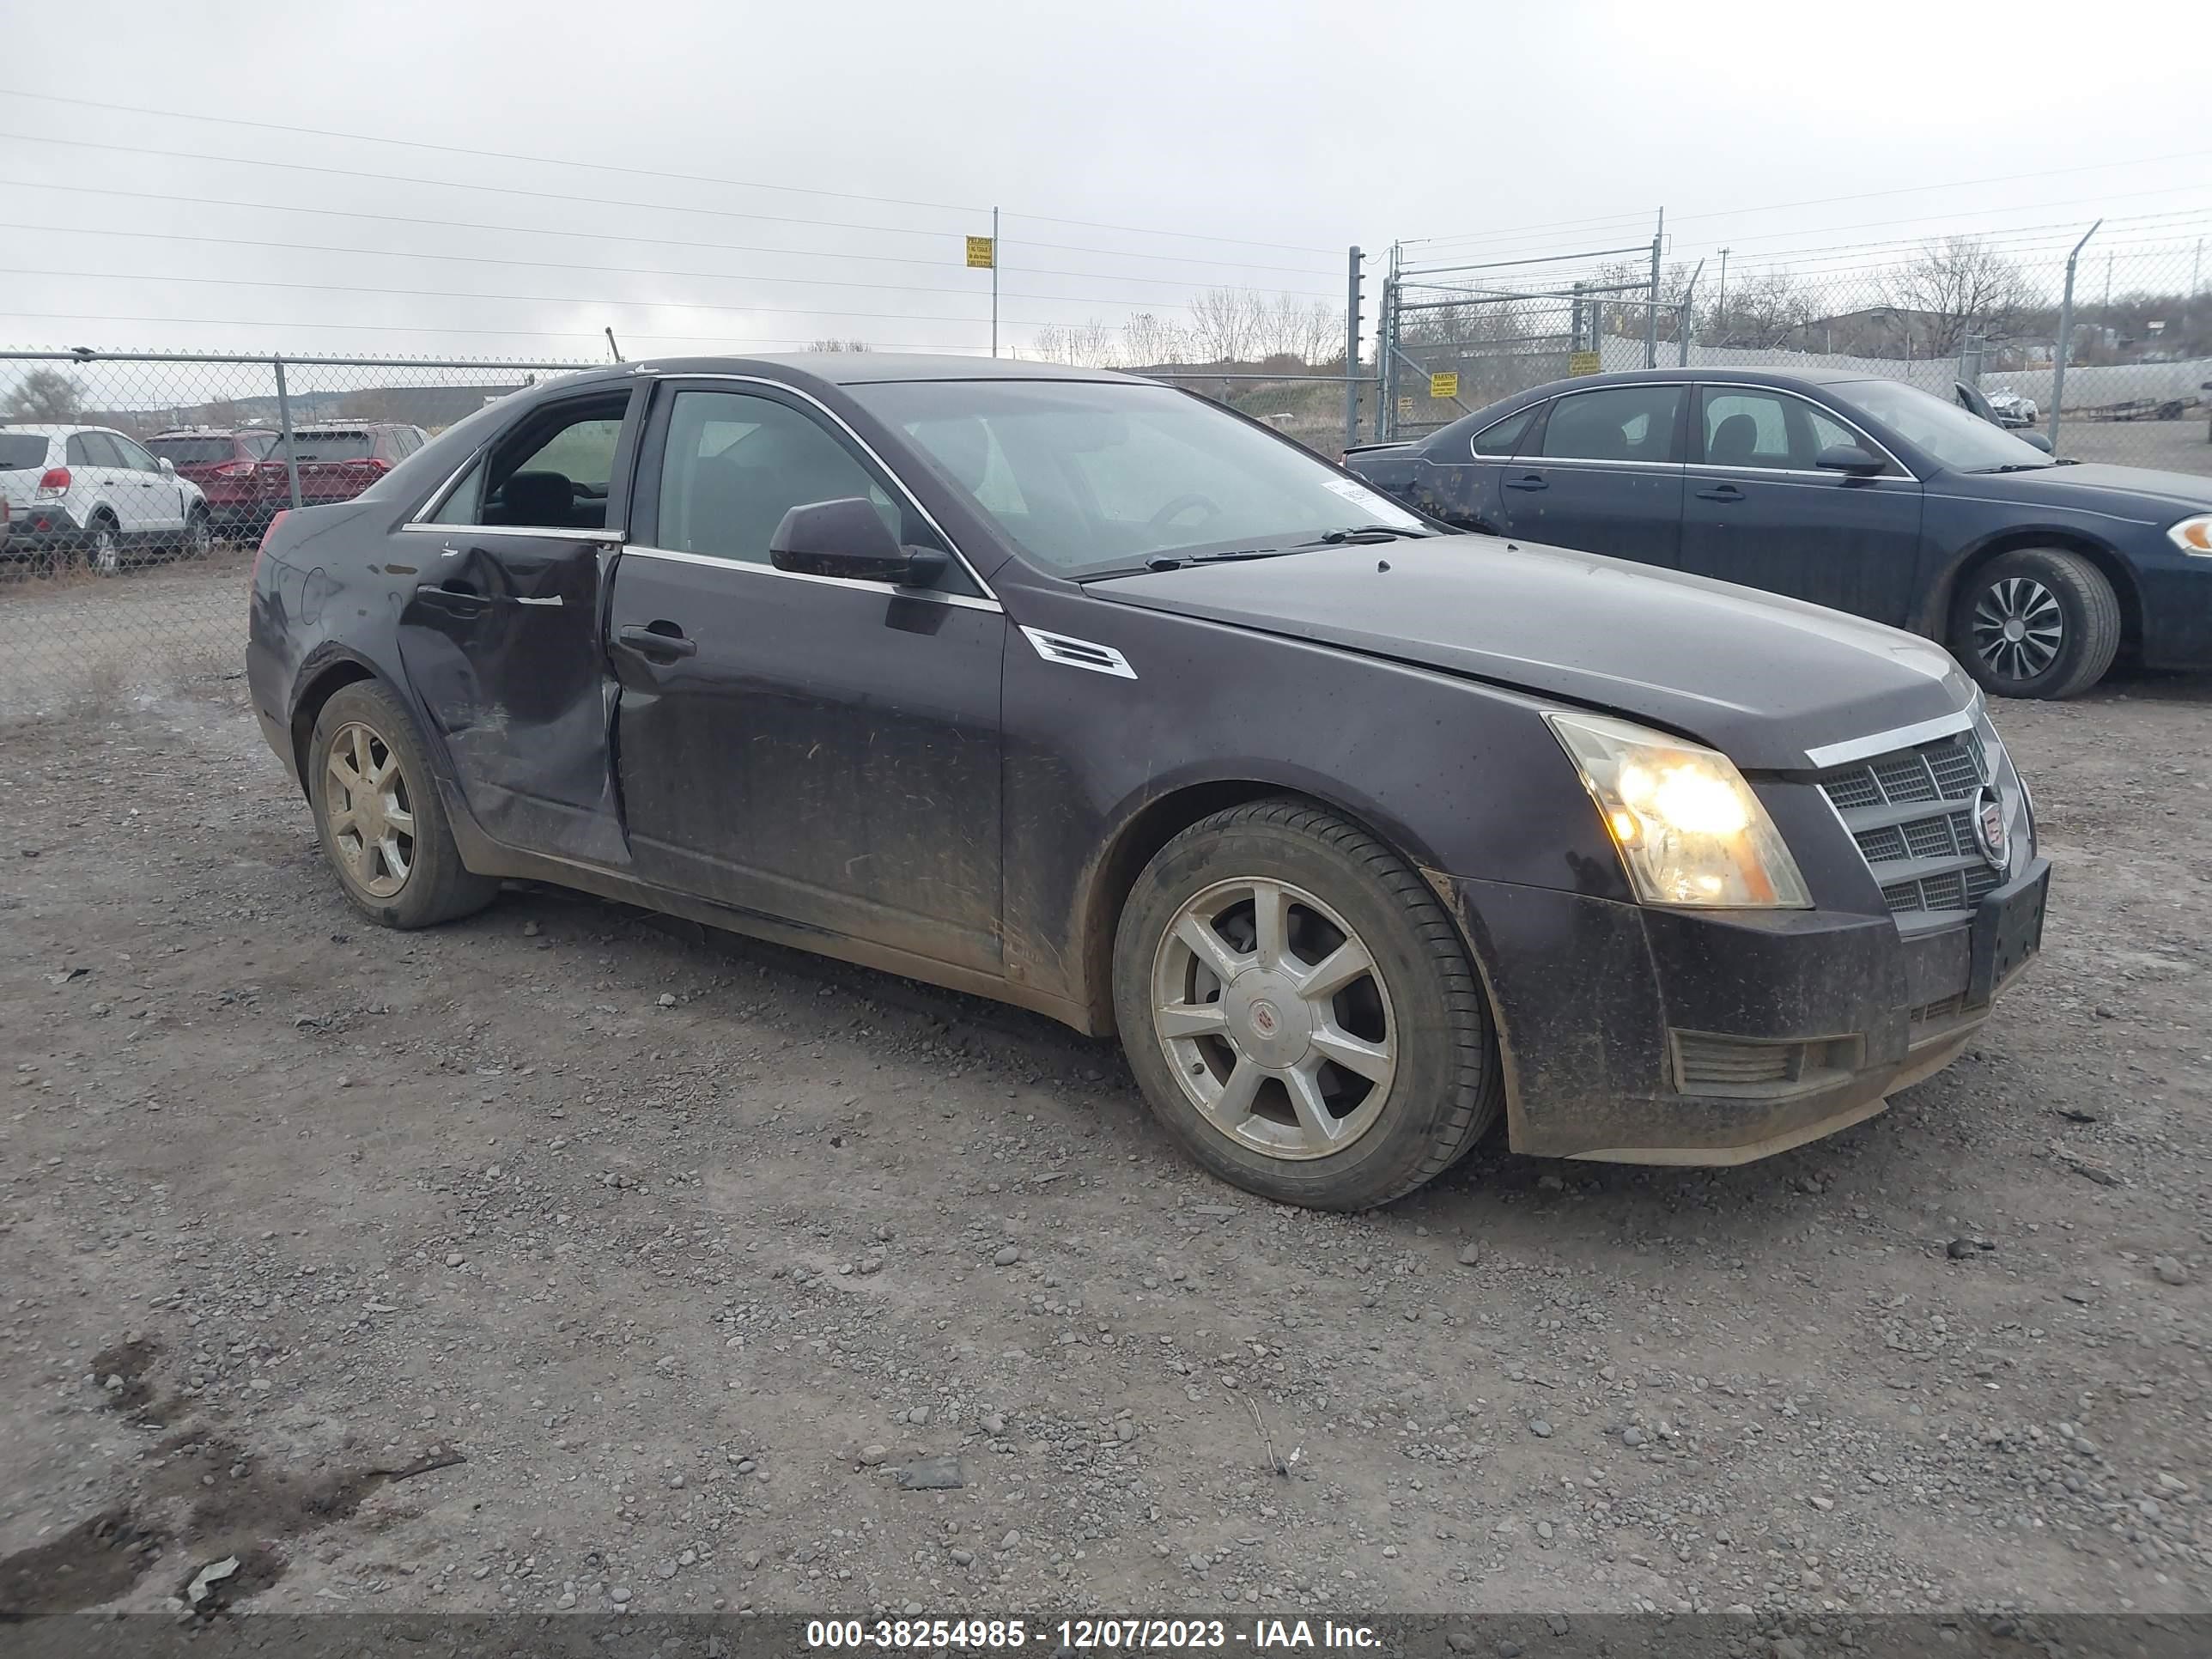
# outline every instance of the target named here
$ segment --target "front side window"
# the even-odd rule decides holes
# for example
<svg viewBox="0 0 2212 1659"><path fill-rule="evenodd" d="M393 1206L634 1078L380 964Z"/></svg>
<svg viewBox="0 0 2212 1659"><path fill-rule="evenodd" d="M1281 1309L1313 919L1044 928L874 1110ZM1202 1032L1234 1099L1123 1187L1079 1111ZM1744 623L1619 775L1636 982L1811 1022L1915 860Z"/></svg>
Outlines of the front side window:
<svg viewBox="0 0 2212 1659"><path fill-rule="evenodd" d="M112 434L111 439L121 458L122 464L130 470L149 472L159 472L159 465L152 455L134 441L119 434Z"/></svg>
<svg viewBox="0 0 2212 1659"><path fill-rule="evenodd" d="M1784 398L1765 392L1708 391L1704 404L1705 458L1714 465L1782 469L1810 465L1810 458L1793 456L1787 407Z"/></svg>
<svg viewBox="0 0 2212 1659"><path fill-rule="evenodd" d="M1607 387L1564 395L1555 401L1540 441L1540 453L1546 458L1664 463L1671 458L1674 428L1685 387L1674 384Z"/></svg>
<svg viewBox="0 0 2212 1659"><path fill-rule="evenodd" d="M1082 578L1143 568L1146 560L1212 549L1292 552L1316 546L1325 532L1382 525L1420 531L1424 522L1376 491L1326 465L1304 448L1199 398L1164 386L1131 382L986 380L891 382L852 386L850 394L912 443L940 480L960 494L1033 564L1056 575Z"/></svg>
<svg viewBox="0 0 2212 1659"><path fill-rule="evenodd" d="M1514 453L1541 407L1540 404L1492 423L1475 434L1472 441L1473 453L1477 456L1508 458Z"/></svg>
<svg viewBox="0 0 2212 1659"><path fill-rule="evenodd" d="M763 565L772 563L769 545L787 513L794 507L855 497L867 500L903 544L941 548L941 539L842 439L805 413L775 398L746 392L678 391L671 405L659 477L656 539L665 549ZM939 584L943 590L974 593L975 586L956 567Z"/></svg>
<svg viewBox="0 0 2212 1659"><path fill-rule="evenodd" d="M536 411L471 466L425 522L523 528L605 530L609 496L629 397L626 392Z"/></svg>

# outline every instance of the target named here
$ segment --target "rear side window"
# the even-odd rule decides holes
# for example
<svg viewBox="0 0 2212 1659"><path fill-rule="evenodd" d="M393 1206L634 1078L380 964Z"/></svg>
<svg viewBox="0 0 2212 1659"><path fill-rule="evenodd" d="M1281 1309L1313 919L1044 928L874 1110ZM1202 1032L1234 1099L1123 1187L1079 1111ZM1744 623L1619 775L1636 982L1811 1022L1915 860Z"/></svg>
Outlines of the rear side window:
<svg viewBox="0 0 2212 1659"><path fill-rule="evenodd" d="M50 441L42 434L0 433L0 471L45 468Z"/></svg>
<svg viewBox="0 0 2212 1659"><path fill-rule="evenodd" d="M1543 406L1540 404L1491 424L1477 433L1472 441L1473 453L1479 456L1510 457L1527 434L1537 413Z"/></svg>
<svg viewBox="0 0 2212 1659"><path fill-rule="evenodd" d="M426 522L524 528L605 529L609 495L629 394L626 391L611 398L597 398L539 410L501 439L460 478Z"/></svg>
<svg viewBox="0 0 2212 1659"><path fill-rule="evenodd" d="M1541 440L1540 453L1547 458L1663 463L1670 459L1675 419L1686 387L1669 384L1608 387L1561 396L1553 404Z"/></svg>
<svg viewBox="0 0 2212 1659"><path fill-rule="evenodd" d="M120 468L125 465L106 434L96 431L73 434L67 441L66 453L67 463L73 466Z"/></svg>

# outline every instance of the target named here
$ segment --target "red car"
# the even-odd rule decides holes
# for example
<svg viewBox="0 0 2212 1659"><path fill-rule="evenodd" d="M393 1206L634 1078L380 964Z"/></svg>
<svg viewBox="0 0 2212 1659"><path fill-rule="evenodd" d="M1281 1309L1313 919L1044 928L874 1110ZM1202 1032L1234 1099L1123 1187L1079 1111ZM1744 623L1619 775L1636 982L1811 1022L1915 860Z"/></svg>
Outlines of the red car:
<svg viewBox="0 0 2212 1659"><path fill-rule="evenodd" d="M312 506L345 501L357 495L427 441L427 434L417 426L388 422L320 424L295 428L292 449L297 466L300 504ZM292 505L281 441L259 468L259 488L265 511Z"/></svg>
<svg viewBox="0 0 2212 1659"><path fill-rule="evenodd" d="M211 526L218 533L227 530L258 531L278 504L267 502L259 465L276 451L280 435L269 428L189 428L172 429L149 439L145 446L157 459L170 461L178 475L198 485L206 500Z"/></svg>

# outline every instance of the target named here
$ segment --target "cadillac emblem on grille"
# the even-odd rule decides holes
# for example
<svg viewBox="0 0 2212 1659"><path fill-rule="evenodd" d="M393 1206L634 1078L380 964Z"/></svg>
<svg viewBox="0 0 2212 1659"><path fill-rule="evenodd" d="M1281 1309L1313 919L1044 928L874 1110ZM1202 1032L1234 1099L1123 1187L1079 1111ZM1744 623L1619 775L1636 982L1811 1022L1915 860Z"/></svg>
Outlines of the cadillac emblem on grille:
<svg viewBox="0 0 2212 1659"><path fill-rule="evenodd" d="M2008 835L2002 805L1994 793L1985 787L1979 793L1974 819L1975 829L1982 852L1994 867L2001 871L2006 866L2008 850Z"/></svg>

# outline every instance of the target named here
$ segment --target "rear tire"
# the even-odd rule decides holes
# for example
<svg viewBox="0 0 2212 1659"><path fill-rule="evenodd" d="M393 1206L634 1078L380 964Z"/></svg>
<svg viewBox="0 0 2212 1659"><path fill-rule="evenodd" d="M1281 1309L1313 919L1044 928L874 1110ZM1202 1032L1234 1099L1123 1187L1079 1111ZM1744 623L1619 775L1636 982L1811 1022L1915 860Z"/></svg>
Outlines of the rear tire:
<svg viewBox="0 0 2212 1659"><path fill-rule="evenodd" d="M214 537L209 516L204 509L194 508L188 517L184 538L179 547L179 556L185 559L204 559L212 550Z"/></svg>
<svg viewBox="0 0 2212 1659"><path fill-rule="evenodd" d="M1401 858L1358 825L1306 801L1275 798L1218 812L1175 836L1139 874L1119 921L1115 956L1115 1010L1126 1053L1153 1114L1201 1166L1224 1181L1277 1201L1331 1210L1363 1210L1402 1196L1450 1168L1496 1120L1502 1098L1501 1072L1486 999L1455 928L1431 890Z"/></svg>
<svg viewBox="0 0 2212 1659"><path fill-rule="evenodd" d="M372 680L347 684L331 697L319 714L308 748L308 793L322 848L349 902L368 920L398 930L424 927L471 915L484 908L498 892L498 880L471 872L463 865L412 718L388 690Z"/></svg>
<svg viewBox="0 0 2212 1659"><path fill-rule="evenodd" d="M2110 581L2089 559L2061 548L2024 548L2005 552L1979 568L1961 586L1953 603L1950 648L1976 681L1994 696L2056 701L2078 696L2101 680L2118 655L2123 632L2121 607Z"/></svg>

